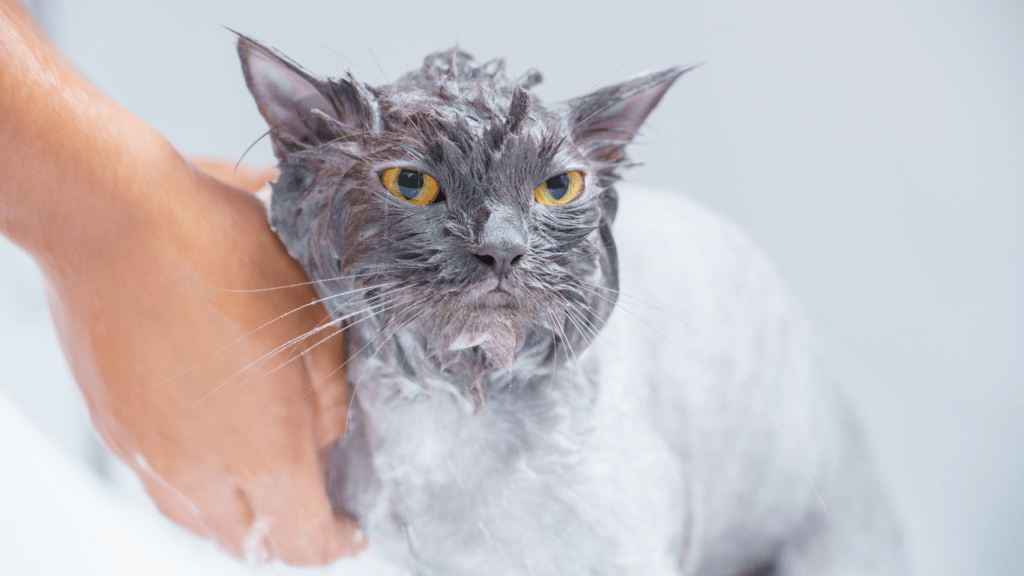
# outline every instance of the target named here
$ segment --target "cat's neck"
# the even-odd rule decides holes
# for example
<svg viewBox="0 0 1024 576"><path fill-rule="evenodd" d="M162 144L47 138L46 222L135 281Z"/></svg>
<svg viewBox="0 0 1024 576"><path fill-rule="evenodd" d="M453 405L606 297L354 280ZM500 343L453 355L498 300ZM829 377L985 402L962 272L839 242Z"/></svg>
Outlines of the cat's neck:
<svg viewBox="0 0 1024 576"><path fill-rule="evenodd" d="M589 429L590 404L596 396L596 376L591 358L585 354L569 361L554 358L560 351L557 343L533 340L518 355L511 372L500 369L489 369L478 377L483 399L478 404L465 388L467 374L453 374L451 370L414 371L423 349L411 349L410 343L417 335L398 333L375 356L366 358L354 366L355 399L363 413L361 417L375 448L377 466L387 466L389 462L410 469L434 469L438 461L449 462L462 471L462 482L472 482L475 476L482 481L507 465L504 459L513 454L527 454L557 438L575 438L582 443ZM435 479L439 483L452 481L442 475ZM543 452L550 454L556 450L552 448Z"/></svg>
<svg viewBox="0 0 1024 576"><path fill-rule="evenodd" d="M550 404L550 391L546 385L572 372L582 372L575 379L582 379L588 363L584 355L567 346L565 340L547 331L532 329L527 331L523 347L516 354L511 370L491 366L481 350L472 348L458 351L447 358L439 358L430 351L422 327L407 326L391 333L382 332L377 326L365 325L355 334L351 334L347 343L350 357L347 372L358 393L396 398L415 404L437 394L454 396L454 403L470 414L479 412L496 397L519 401L529 401L532 396L544 395Z"/></svg>

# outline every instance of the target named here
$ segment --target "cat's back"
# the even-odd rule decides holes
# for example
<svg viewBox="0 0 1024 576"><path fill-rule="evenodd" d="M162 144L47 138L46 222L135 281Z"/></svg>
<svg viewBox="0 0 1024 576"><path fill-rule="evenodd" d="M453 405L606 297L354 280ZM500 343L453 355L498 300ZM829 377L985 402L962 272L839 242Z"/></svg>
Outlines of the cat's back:
<svg viewBox="0 0 1024 576"><path fill-rule="evenodd" d="M644 446L664 446L683 472L677 488L682 494L686 529L681 562L698 573L728 573L748 568L827 515L825 501L840 507L852 496L837 478L863 456L857 433L838 394L820 366L816 347L802 314L763 252L735 225L677 193L619 185L620 201L614 229L620 269L620 293L617 306L600 338L590 348L601 364L605 435L610 445L625 433L613 431L632 405L640 430L630 436L633 453L644 453ZM634 454L638 466L650 465Z"/></svg>
<svg viewBox="0 0 1024 576"><path fill-rule="evenodd" d="M604 336L632 349L631 355L645 359L651 373L689 375L677 388L691 395L713 390L720 397L726 388L758 388L762 394L773 395L784 391L769 385L784 380L791 382L784 392L795 393L795 381L803 382L799 388L818 387L817 356L814 342L801 311L762 250L734 224L675 191L619 185L619 208L614 227L619 265L619 299ZM801 373L784 374L779 371L800 366ZM757 394L743 393L744 400L757 399Z"/></svg>

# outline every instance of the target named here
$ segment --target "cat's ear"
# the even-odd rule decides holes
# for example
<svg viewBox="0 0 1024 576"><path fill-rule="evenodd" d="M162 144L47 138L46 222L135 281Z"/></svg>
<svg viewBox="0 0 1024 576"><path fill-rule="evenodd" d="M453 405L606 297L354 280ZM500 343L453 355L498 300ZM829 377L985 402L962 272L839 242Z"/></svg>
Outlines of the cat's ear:
<svg viewBox="0 0 1024 576"><path fill-rule="evenodd" d="M647 117L676 79L684 73L694 68L675 68L637 78L594 92L567 102L568 120L572 129L572 139L587 156L595 160L613 162L623 157L624 147L632 140Z"/></svg>
<svg viewBox="0 0 1024 576"><path fill-rule="evenodd" d="M323 80L307 72L284 56L251 39L239 34L237 47L247 85L268 125L276 154L281 161L290 153L314 147L338 137L336 127L360 123L357 117L365 108L361 102L346 103L331 97L334 92L358 100L358 90L348 82Z"/></svg>

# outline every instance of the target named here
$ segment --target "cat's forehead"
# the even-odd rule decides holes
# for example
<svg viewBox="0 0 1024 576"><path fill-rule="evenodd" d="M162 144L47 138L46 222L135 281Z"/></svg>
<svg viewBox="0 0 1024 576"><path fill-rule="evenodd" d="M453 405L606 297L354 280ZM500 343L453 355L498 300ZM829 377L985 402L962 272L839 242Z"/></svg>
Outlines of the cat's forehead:
<svg viewBox="0 0 1024 576"><path fill-rule="evenodd" d="M397 84L411 83L425 85L439 85L445 83L481 84L510 89L514 87L515 82L506 76L504 59L496 59L477 65L472 55L456 47L448 50L433 53L425 57L423 65L420 70L404 75Z"/></svg>
<svg viewBox="0 0 1024 576"><path fill-rule="evenodd" d="M514 80L506 75L502 59L476 65L471 55L456 48L427 56L422 67L391 84L376 87L348 78L321 78L309 72L280 53L249 38L239 36L238 50L247 84L268 123L276 157L284 163L321 162L328 149L343 153L343 162L407 160L422 165L459 165L488 172L494 164L507 161L518 169L525 163L576 170L568 164L583 165L608 184L618 178L617 170L630 165L624 149L671 85L687 69L675 68L642 76L546 107L528 91L542 79L539 73L532 70Z"/></svg>
<svg viewBox="0 0 1024 576"><path fill-rule="evenodd" d="M488 124L509 115L515 89L528 90L541 81L540 73L532 69L518 79L509 78L505 72L505 63L503 59L495 59L478 65L470 54L457 48L433 53L425 57L423 65L420 69L406 74L393 84L379 88L378 93L389 106L403 109L406 113L429 113L443 119L461 118L474 122ZM543 106L535 98L531 98L530 112L534 114L544 114Z"/></svg>

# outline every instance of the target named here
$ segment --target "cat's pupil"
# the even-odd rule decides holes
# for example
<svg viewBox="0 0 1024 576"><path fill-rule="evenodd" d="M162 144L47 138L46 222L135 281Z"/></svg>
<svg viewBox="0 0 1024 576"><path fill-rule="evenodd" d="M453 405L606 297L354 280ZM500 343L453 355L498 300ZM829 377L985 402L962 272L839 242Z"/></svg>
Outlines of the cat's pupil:
<svg viewBox="0 0 1024 576"><path fill-rule="evenodd" d="M417 197L420 193L423 186L423 174L421 173L409 170L401 170L397 178L397 184L400 192L406 200L411 200Z"/></svg>
<svg viewBox="0 0 1024 576"><path fill-rule="evenodd" d="M556 200L561 200L568 191L570 179L565 173L548 179L545 184L552 199Z"/></svg>

